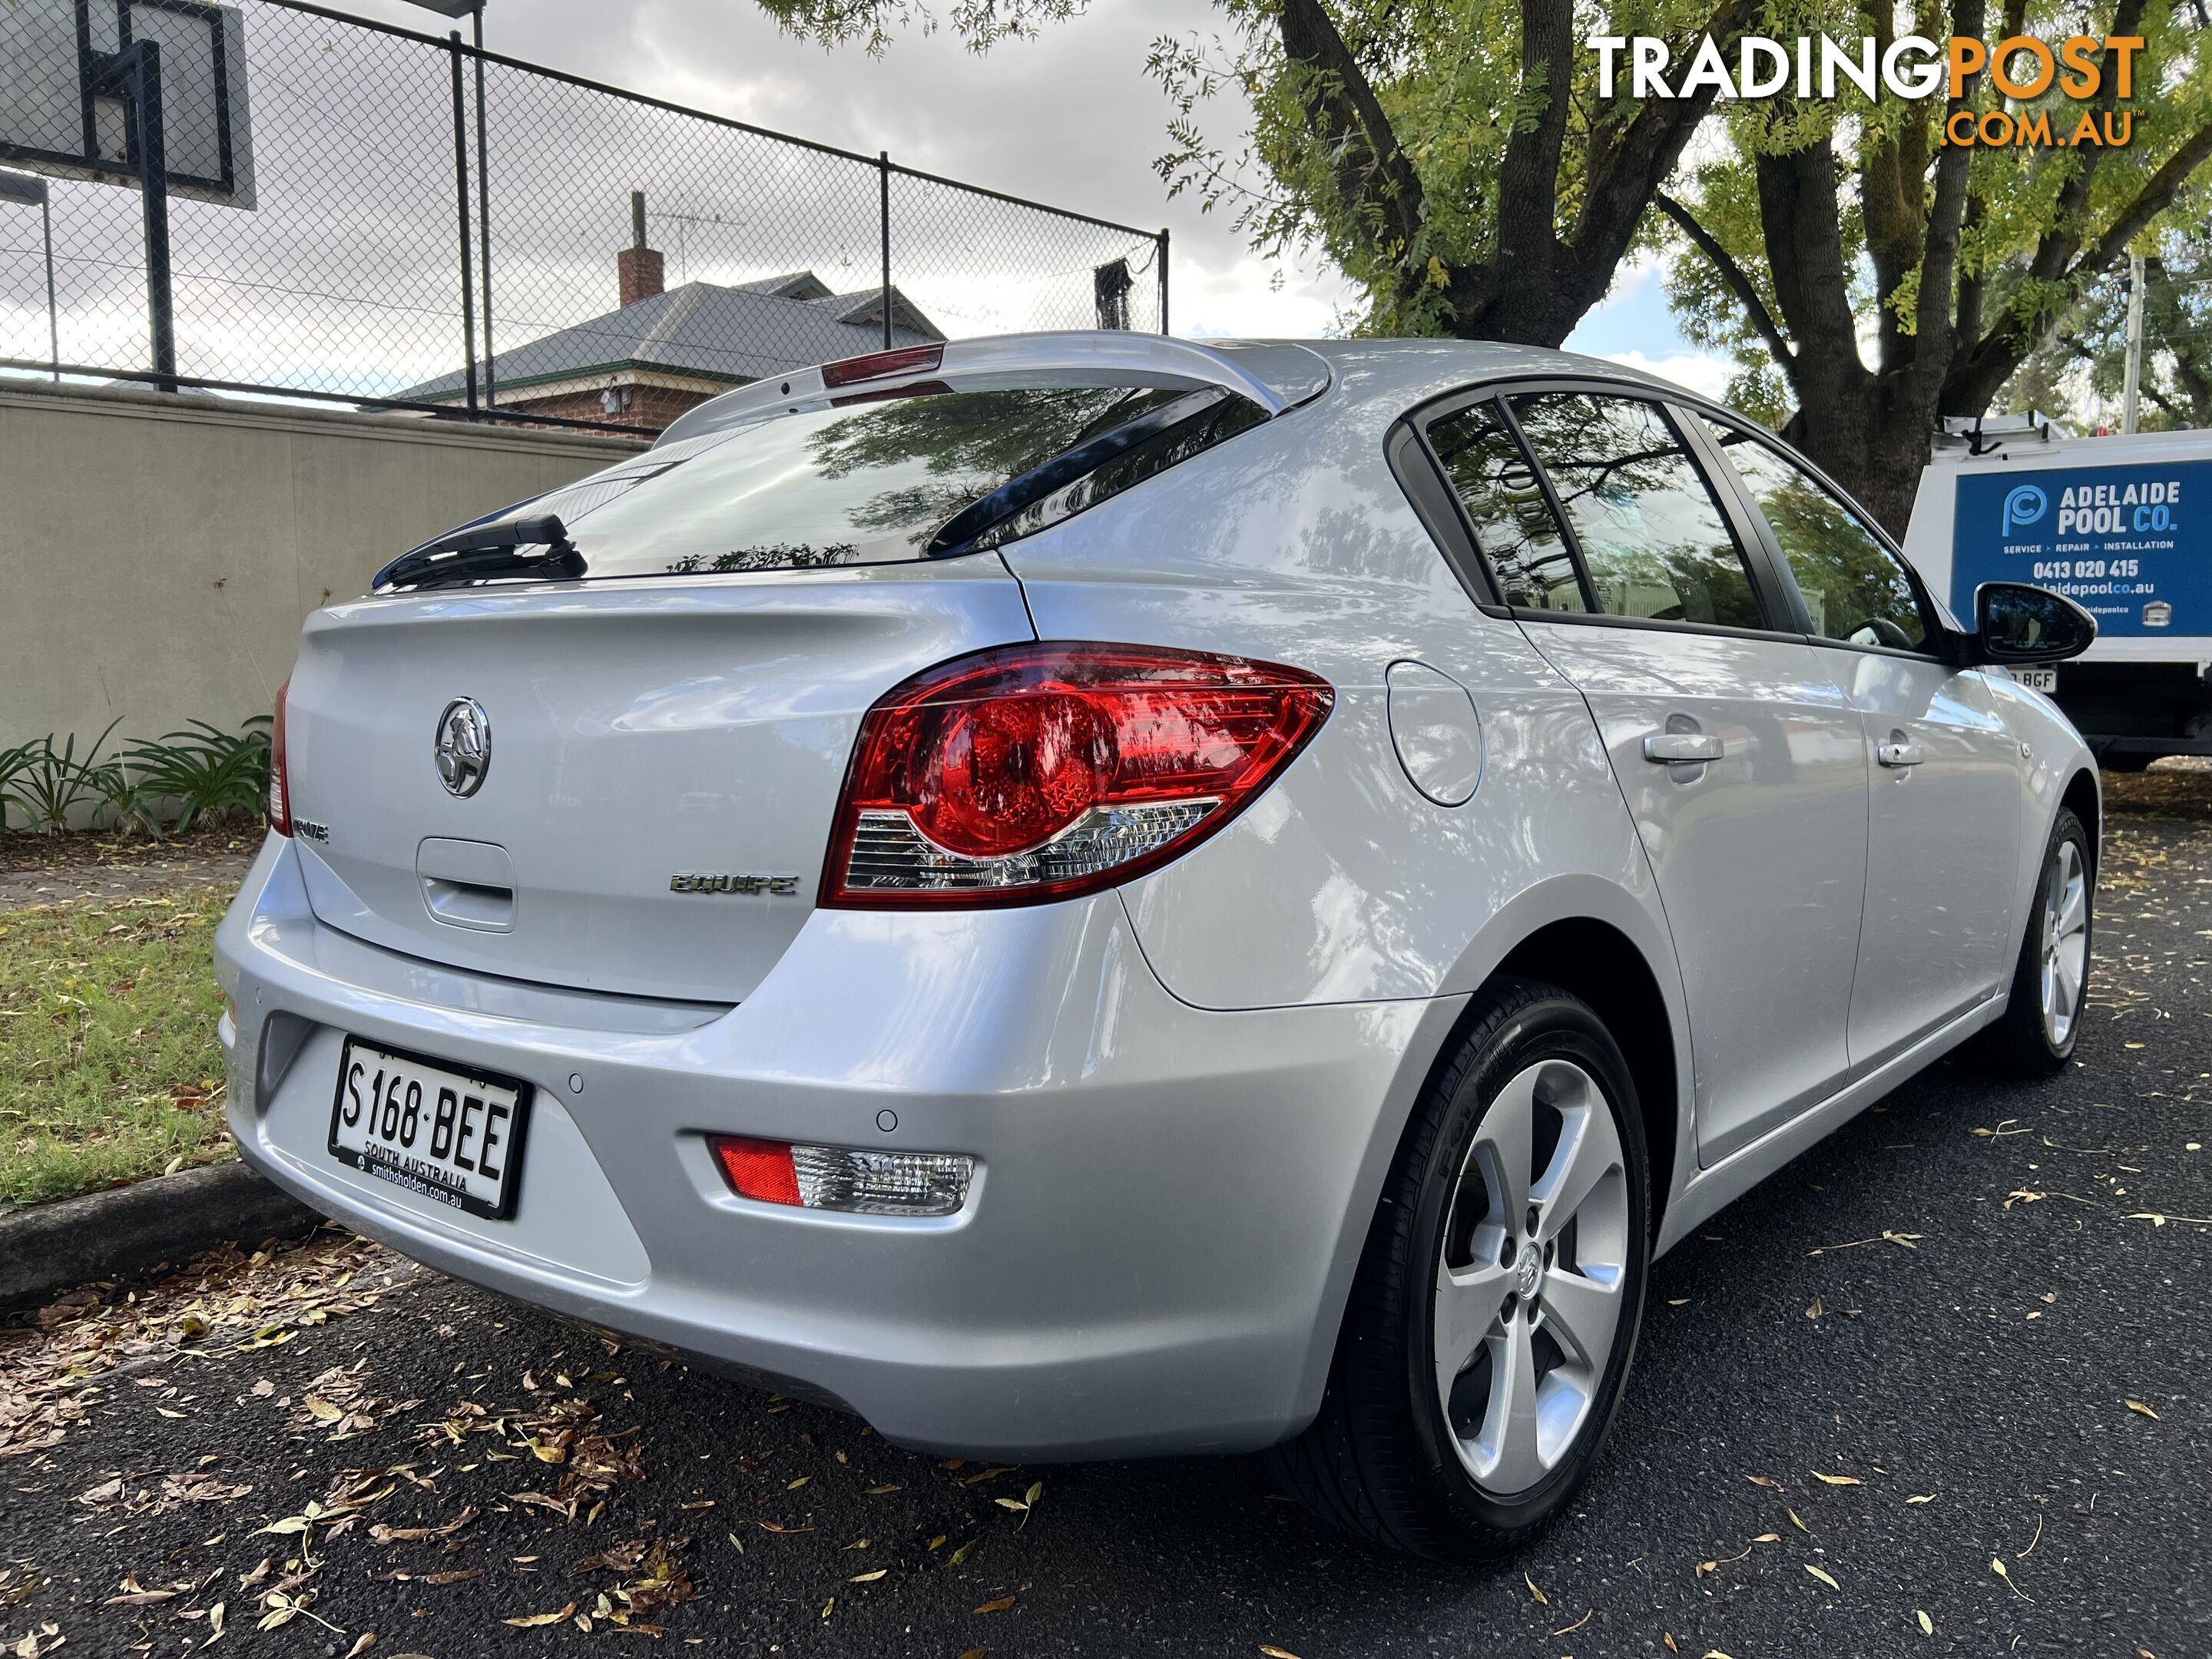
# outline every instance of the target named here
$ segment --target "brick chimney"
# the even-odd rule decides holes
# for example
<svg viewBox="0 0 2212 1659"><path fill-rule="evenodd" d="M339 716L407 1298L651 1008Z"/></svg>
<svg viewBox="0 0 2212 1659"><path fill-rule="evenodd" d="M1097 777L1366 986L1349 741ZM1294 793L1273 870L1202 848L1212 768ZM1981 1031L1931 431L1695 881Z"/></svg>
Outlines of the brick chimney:
<svg viewBox="0 0 2212 1659"><path fill-rule="evenodd" d="M641 191L631 192L631 210L634 245L619 252L617 260L620 303L624 307L665 292L665 265L662 253L647 246L645 196Z"/></svg>

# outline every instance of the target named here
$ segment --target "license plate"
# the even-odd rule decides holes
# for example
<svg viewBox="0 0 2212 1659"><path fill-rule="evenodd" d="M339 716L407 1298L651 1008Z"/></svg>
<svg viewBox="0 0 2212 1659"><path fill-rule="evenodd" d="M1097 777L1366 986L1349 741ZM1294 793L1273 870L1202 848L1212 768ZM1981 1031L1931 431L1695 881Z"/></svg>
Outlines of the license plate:
<svg viewBox="0 0 2212 1659"><path fill-rule="evenodd" d="M480 1218L505 1220L514 1213L532 1086L512 1078L458 1069L448 1063L348 1037L343 1046L327 1146L331 1155L356 1169Z"/></svg>
<svg viewBox="0 0 2212 1659"><path fill-rule="evenodd" d="M2027 689L2045 693L2054 693L2057 688L2057 670L2054 668L2016 668L2009 671L2016 682Z"/></svg>

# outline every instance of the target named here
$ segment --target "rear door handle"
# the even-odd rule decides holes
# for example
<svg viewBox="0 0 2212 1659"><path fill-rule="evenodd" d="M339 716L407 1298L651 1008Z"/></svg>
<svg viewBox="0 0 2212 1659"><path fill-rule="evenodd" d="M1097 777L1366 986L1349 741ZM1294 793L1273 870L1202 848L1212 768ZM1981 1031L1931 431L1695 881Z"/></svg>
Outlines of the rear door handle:
<svg viewBox="0 0 2212 1659"><path fill-rule="evenodd" d="M1670 732L1645 736L1643 742L1643 753L1647 761L1662 763L1701 763L1718 761L1723 757L1724 747L1722 738L1711 733Z"/></svg>
<svg viewBox="0 0 2212 1659"><path fill-rule="evenodd" d="M1891 740L1877 744L1877 761L1882 767L1898 769L1907 769L1919 765L1924 758L1923 750L1918 744L1903 738L1900 733Z"/></svg>

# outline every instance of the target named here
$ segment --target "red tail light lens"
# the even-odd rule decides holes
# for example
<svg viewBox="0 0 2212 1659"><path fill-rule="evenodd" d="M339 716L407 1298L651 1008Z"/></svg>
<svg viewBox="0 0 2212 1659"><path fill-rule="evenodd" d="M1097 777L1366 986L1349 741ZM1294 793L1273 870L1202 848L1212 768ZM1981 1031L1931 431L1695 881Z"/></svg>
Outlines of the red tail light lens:
<svg viewBox="0 0 2212 1659"><path fill-rule="evenodd" d="M1325 720L1334 699L1328 684L1300 669L1237 658L1133 646L1044 642L988 651L929 670L890 691L864 718L830 848L823 902L848 907L1009 905L1066 897L1119 884L1183 853L1227 823L1294 758Z"/></svg>
<svg viewBox="0 0 2212 1659"><path fill-rule="evenodd" d="M289 838L293 833L288 770L287 725L288 678L276 696L272 726L267 815L269 829Z"/></svg>

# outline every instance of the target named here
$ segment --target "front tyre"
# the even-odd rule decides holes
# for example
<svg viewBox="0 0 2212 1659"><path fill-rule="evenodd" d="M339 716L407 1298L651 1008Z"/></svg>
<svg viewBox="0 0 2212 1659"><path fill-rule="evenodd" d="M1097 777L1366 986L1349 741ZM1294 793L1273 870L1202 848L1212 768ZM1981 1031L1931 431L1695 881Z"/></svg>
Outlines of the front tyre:
<svg viewBox="0 0 2212 1659"><path fill-rule="evenodd" d="M1269 1455L1280 1480L1324 1519L1388 1548L1452 1562L1494 1556L1518 1548L1560 1512L1588 1472L1619 1402L1639 1327L1650 1238L1648 1163L1634 1088L1617 1044L1589 1006L1554 987L1509 979L1489 987L1470 1009L1467 1029L1417 1103L1364 1251L1320 1415L1304 1433Z"/></svg>
<svg viewBox="0 0 2212 1659"><path fill-rule="evenodd" d="M1990 1069L2015 1076L2050 1075L2062 1070L2074 1052L2080 1034L2094 923L2094 853L2086 828L2071 809L2061 808L2051 832L2016 965L2006 1012L1978 1041L1978 1056Z"/></svg>

